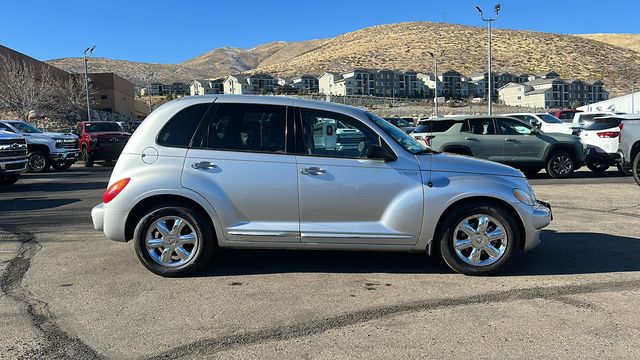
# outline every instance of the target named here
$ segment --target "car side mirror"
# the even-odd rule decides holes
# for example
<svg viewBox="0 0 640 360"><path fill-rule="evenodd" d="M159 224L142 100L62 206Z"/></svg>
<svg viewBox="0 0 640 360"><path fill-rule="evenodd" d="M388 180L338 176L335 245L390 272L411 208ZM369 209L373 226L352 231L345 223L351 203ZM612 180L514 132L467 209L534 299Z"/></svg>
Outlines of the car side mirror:
<svg viewBox="0 0 640 360"><path fill-rule="evenodd" d="M380 160L387 161L393 161L397 160L397 156L390 150L385 147L374 144L370 144L367 150L367 158L370 159Z"/></svg>

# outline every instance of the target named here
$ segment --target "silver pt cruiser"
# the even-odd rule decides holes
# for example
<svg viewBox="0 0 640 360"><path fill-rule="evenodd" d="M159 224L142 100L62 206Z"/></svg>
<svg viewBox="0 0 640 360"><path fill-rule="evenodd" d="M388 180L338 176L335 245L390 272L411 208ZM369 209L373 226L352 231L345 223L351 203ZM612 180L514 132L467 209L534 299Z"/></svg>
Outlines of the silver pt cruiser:
<svg viewBox="0 0 640 360"><path fill-rule="evenodd" d="M362 109L329 103L281 97L220 95L185 98L167 103L153 112L134 133L115 166L101 204L92 209L93 225L110 239L118 241L134 240L137 256L147 269L162 276L178 276L190 274L202 267L217 247L242 248L320 249L412 251L440 254L451 270L470 275L492 274L504 268L522 251L538 246L540 231L551 222L550 206L538 200L522 173L508 166L463 156L434 152L381 118Z"/></svg>

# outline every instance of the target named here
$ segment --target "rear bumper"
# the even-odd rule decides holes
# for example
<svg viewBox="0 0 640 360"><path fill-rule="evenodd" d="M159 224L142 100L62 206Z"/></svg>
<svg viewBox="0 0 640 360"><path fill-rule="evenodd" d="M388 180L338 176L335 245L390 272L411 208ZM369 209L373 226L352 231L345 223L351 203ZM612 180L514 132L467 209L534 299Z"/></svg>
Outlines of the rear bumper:
<svg viewBox="0 0 640 360"><path fill-rule="evenodd" d="M126 242L127 240L125 236L125 227L128 211L109 208L105 208L105 204L103 203L97 205L92 209L91 214L93 225L96 230L101 230L108 239L121 242Z"/></svg>
<svg viewBox="0 0 640 360"><path fill-rule="evenodd" d="M606 163L611 165L623 162L623 158L621 152L612 153L608 153L603 151L598 148L593 147L589 147L586 152L586 160L594 160L601 163Z"/></svg>

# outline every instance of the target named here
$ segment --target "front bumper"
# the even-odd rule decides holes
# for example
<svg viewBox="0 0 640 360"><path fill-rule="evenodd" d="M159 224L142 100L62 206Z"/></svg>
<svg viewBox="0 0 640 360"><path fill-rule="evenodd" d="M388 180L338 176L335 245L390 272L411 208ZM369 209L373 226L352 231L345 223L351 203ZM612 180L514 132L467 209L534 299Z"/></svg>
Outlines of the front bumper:
<svg viewBox="0 0 640 360"><path fill-rule="evenodd" d="M80 154L79 150L74 150L70 151L51 152L49 158L50 156L51 161L58 162L63 162L72 161L74 162L80 158Z"/></svg>
<svg viewBox="0 0 640 360"><path fill-rule="evenodd" d="M18 174L27 171L27 159L22 159L18 160L0 161L0 174Z"/></svg>
<svg viewBox="0 0 640 360"><path fill-rule="evenodd" d="M530 250L536 247L540 244L540 236L541 230L548 226L553 219L550 204L537 200L537 206L519 205L519 209L525 230L525 239L524 250Z"/></svg>

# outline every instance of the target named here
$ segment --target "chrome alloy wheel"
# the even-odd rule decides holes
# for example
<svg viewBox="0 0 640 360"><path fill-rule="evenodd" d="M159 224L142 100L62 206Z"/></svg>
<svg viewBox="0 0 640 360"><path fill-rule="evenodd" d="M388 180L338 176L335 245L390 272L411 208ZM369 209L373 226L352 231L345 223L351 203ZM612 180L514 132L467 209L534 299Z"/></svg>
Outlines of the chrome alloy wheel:
<svg viewBox="0 0 640 360"><path fill-rule="evenodd" d="M38 153L31 154L28 159L28 165L29 169L33 172L39 172L43 171L46 166L46 164L47 160L44 155L38 152Z"/></svg>
<svg viewBox="0 0 640 360"><path fill-rule="evenodd" d="M570 173L573 169L573 161L568 155L564 154L559 155L554 157L552 161L552 168L555 173L559 175L566 175Z"/></svg>
<svg viewBox="0 0 640 360"><path fill-rule="evenodd" d="M460 259L469 265L478 266L487 266L493 264L502 258L506 250L508 239L505 229L502 223L495 218L491 216L483 214L477 214L466 218L459 223L456 227L453 236L453 240L455 252Z"/></svg>
<svg viewBox="0 0 640 360"><path fill-rule="evenodd" d="M199 244L199 239L194 230L194 226L186 220L178 216L166 216L154 221L149 228L146 235L145 242L146 248L151 258L157 263L163 266L170 267L177 267L185 264L191 261L197 252Z"/></svg>

